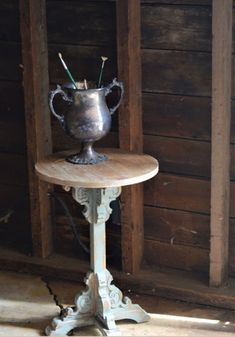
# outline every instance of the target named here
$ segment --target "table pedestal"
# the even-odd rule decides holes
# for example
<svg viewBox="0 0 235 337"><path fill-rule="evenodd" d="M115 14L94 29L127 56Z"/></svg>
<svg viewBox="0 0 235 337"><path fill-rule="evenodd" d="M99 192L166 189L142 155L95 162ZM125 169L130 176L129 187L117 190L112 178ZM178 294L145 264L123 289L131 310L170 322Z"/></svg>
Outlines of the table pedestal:
<svg viewBox="0 0 235 337"><path fill-rule="evenodd" d="M87 275L85 281L87 289L75 297L75 306L63 309L58 317L54 318L50 326L46 327L46 334L52 336L58 336L65 335L75 328L93 325L97 326L102 333L107 336L119 336L121 334L115 323L116 320L129 319L136 321L138 323L148 321L150 316L137 304L132 304L131 300L127 297L123 297L122 293L115 285L111 284L113 279L111 274L106 268L106 258L105 223L108 219L112 211L110 207L110 202L114 200L121 194L121 187L100 188L96 189L86 188L77 188L73 187L72 192L73 198L80 204L85 206L83 213L90 224L90 246L91 254L90 258L91 270ZM65 187L66 191L71 188Z"/></svg>

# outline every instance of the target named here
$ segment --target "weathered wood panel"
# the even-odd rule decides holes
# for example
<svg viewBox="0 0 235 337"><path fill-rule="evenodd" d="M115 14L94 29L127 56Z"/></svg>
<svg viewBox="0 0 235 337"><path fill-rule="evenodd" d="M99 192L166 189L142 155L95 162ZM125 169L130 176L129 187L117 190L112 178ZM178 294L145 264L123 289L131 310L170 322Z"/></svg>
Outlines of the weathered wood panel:
<svg viewBox="0 0 235 337"><path fill-rule="evenodd" d="M229 231L229 256L228 263L229 263L228 267L228 271L229 275L234 277L235 275L235 220L234 218L230 218ZM235 201L233 199L232 203L233 205Z"/></svg>
<svg viewBox="0 0 235 337"><path fill-rule="evenodd" d="M204 97L195 97L176 95L143 93L143 126L145 134L160 135L166 136L198 139L205 140L210 140L210 119L211 115L210 98ZM234 106L234 112L235 110L235 104Z"/></svg>
<svg viewBox="0 0 235 337"><path fill-rule="evenodd" d="M27 254L31 254L31 238L30 221L29 200L29 196L25 186L16 185L10 184L6 184L0 183L0 243L1 247L10 247L11 249L21 251Z"/></svg>
<svg viewBox="0 0 235 337"><path fill-rule="evenodd" d="M143 91L181 95L202 96L211 96L211 55L208 53L184 51L156 50L143 50L143 65L142 63L143 79L142 85ZM62 52L75 78L83 80L85 78L97 81L100 67L100 59L101 55L105 55L110 58L106 66L104 74L104 81L109 82L117 75L116 58L116 52L111 48L104 46L99 47L95 46L50 45L49 46L49 69L51 82L56 83L62 83L68 80L65 72L59 61L58 52ZM4 48L4 55L0 54L0 79L9 80L20 80L22 75L19 44L15 43L0 43L0 48ZM233 98L234 96L235 87L233 84ZM235 76L232 76L234 83L235 81ZM233 67L233 75L235 71L235 67Z"/></svg>
<svg viewBox="0 0 235 337"><path fill-rule="evenodd" d="M13 122L20 121L24 122L24 106L23 91L22 84L18 82L2 81L0 81L0 98L1 96L0 105L0 119L1 121L5 120ZM10 63L9 66L11 66Z"/></svg>
<svg viewBox="0 0 235 337"><path fill-rule="evenodd" d="M212 29L213 33L212 50L212 129L211 170L211 222L210 226L211 230L210 251L210 286L221 286L227 282L228 278L229 222L230 190L230 156L231 102L231 90L232 78L231 74L232 64L232 29L233 19L232 15L233 1L229 0L225 2L222 0L214 0L212 8L213 8Z"/></svg>
<svg viewBox="0 0 235 337"><path fill-rule="evenodd" d="M143 125L145 134L159 135L192 139L206 140L210 140L211 136L211 99L206 97L198 97L175 95L161 94L143 93ZM231 142L235 143L235 100L232 101L231 122Z"/></svg>
<svg viewBox="0 0 235 337"><path fill-rule="evenodd" d="M160 162L160 168L161 172L176 173L195 176L208 177L210 176L210 143L177 138L171 138L159 136L154 136L144 135L144 151L149 154L157 158ZM76 140L72 140L69 136L65 135L63 130L57 122L53 122L53 126L52 130L53 136L53 145L54 151L64 150L72 148L79 148L79 144ZM118 147L118 134L115 132L110 132L107 136L96 143L96 147ZM231 145L231 156L232 160L231 165L231 179L235 179L235 146Z"/></svg>
<svg viewBox="0 0 235 337"><path fill-rule="evenodd" d="M159 173L156 177L148 181L144 184L145 188L144 199L146 205L189 211L210 214L210 180L196 178L163 173ZM235 183L231 181L230 188L231 197L230 204L230 216L235 218L235 209L232 207L235 201Z"/></svg>
<svg viewBox="0 0 235 337"><path fill-rule="evenodd" d="M25 186L27 183L27 166L26 159L24 155L13 154L9 153L0 153L0 185L1 183L10 184L21 185Z"/></svg>
<svg viewBox="0 0 235 337"><path fill-rule="evenodd" d="M233 232L234 234L234 229L230 229L230 235L232 238L230 236L229 248L228 266L228 272L229 276L231 276L235 277L235 258L234 241L234 237Z"/></svg>
<svg viewBox="0 0 235 337"><path fill-rule="evenodd" d="M151 6L142 3L141 13L142 19L142 48L169 49L211 51L211 8L207 6L180 6L176 5L166 6L165 4L157 3ZM115 2L103 2L102 4L92 1L80 1L76 3L64 1L47 1L47 13L48 35L49 43L79 44L82 45L109 45L115 47L116 43L115 6Z"/></svg>
<svg viewBox="0 0 235 337"><path fill-rule="evenodd" d="M29 200L26 186L15 185L11 184L1 184L0 187L0 200L1 210L7 209L13 207L11 206L17 205L23 203L25 206L24 202L25 200Z"/></svg>
<svg viewBox="0 0 235 337"><path fill-rule="evenodd" d="M0 94L1 98L0 103L0 151L5 152L23 154L26 150L26 140L24 118L24 112L23 91L22 84L18 82L0 81Z"/></svg>
<svg viewBox="0 0 235 337"><path fill-rule="evenodd" d="M83 80L85 78L96 82L98 79L101 62L101 55L105 55L109 58L104 73L104 80L109 81L110 82L113 77L117 76L116 59L116 51L110 47L84 46L60 45L49 45L49 69L51 82L65 83L68 79L58 57L58 52L62 53L72 73L76 80L79 79ZM0 54L0 79L11 81L21 81L22 75L22 68L21 59L20 44L13 42L0 42L0 48L5 52Z"/></svg>
<svg viewBox="0 0 235 337"><path fill-rule="evenodd" d="M100 3L84 0L75 2L65 1L47 1L47 16L48 38L48 43L70 44L91 45L105 45L112 46L115 50L116 44L115 3L107 2Z"/></svg>
<svg viewBox="0 0 235 337"><path fill-rule="evenodd" d="M26 141L24 123L17 122L13 121L1 121L1 118L0 120L0 152L14 153L21 154L25 154L26 150ZM10 137L8 136L11 135Z"/></svg>
<svg viewBox="0 0 235 337"><path fill-rule="evenodd" d="M210 98L204 97L196 97L149 93L143 93L143 124L144 134L154 135L158 135L183 138L205 140L210 140L210 121L211 115ZM118 115L116 112L112 117L112 126L111 130L116 131L118 130ZM232 117L233 117L232 123L235 126L235 101L233 101L232 107L234 112ZM115 98L114 95L107 96L113 100L108 104L111 106L115 104ZM235 141L235 127L232 134L232 140ZM51 85L51 89L55 89L55 85Z"/></svg>
<svg viewBox="0 0 235 337"><path fill-rule="evenodd" d="M163 50L144 50L142 55L143 59L142 74L143 72L143 91L184 95L209 96L211 95L211 55L207 53Z"/></svg>
<svg viewBox="0 0 235 337"><path fill-rule="evenodd" d="M209 177L210 173L210 144L206 142L192 141L181 139L156 136L150 136L146 135L144 138L144 151L149 154L157 158L161 164L161 171L176 173ZM58 123L53 123L53 147L56 151L79 147L78 142L65 135L63 130ZM118 135L114 132L110 132L107 136L96 143L96 147L118 147ZM233 175L235 178L235 161L232 166L233 170ZM233 152L235 151L234 146L232 148Z"/></svg>
<svg viewBox="0 0 235 337"><path fill-rule="evenodd" d="M153 92L189 95L209 96L210 92L211 70L210 55L206 53L198 53L178 51L143 50L143 90ZM85 78L97 81L100 67L100 56L105 55L109 57L104 74L104 80L109 81L117 75L115 51L107 47L94 47L76 46L54 45L49 45L49 68L51 81L61 83L68 80L58 57L58 51L63 54L75 78ZM19 45L15 43L5 43L0 46L4 48L4 54L0 59L0 79L20 80L22 70L19 65L20 63L20 54ZM152 76L155 72L158 76Z"/></svg>
<svg viewBox="0 0 235 337"><path fill-rule="evenodd" d="M63 216L57 216L55 220L54 239L55 251L63 254L69 256L76 256L80 258L85 258L89 259L89 254L86 254L81 248L81 247L76 240L67 218ZM78 219L74 218L74 221L77 226L75 227L79 233L82 242L89 248L89 225L87 224L84 225L82 219Z"/></svg>
<svg viewBox="0 0 235 337"><path fill-rule="evenodd" d="M187 141L185 140L170 138L163 137L145 136L145 150L146 152L155 156L161 160L161 168L167 171L171 161L176 168L172 167L173 172L175 171L179 172L185 164L185 173L191 174L196 173L200 171L207 170L209 163L204 163L200 160L197 161L200 152L203 148L203 146L207 147L210 143L200 142L194 142L195 147L195 151L190 152L190 148L187 152ZM53 141L55 150L62 150L67 149L78 146L78 142L65 135L63 130L56 121L53 125ZM117 147L118 143L117 133L111 132L104 138L101 141L97 142L97 146L112 146ZM187 158L183 157L188 153L195 162L187 163ZM174 151L183 147L181 154L177 155L178 154ZM173 146L173 150L171 152L171 146ZM208 151L206 151L206 155L208 155ZM179 166L177 169L177 164ZM184 149L186 146L186 150Z"/></svg>
<svg viewBox="0 0 235 337"><path fill-rule="evenodd" d="M125 90L123 101L119 109L119 145L122 150L127 151L132 151L140 153L143 151L142 105L141 92L141 45L141 12L140 1L134 0L125 1L121 0L117 0L116 5L117 37L118 77L122 79ZM139 270L143 254L144 227L143 210L143 187L141 183L136 185L125 186L122 191L121 199L122 205L121 219L122 225L122 266L124 272L134 273Z"/></svg>
<svg viewBox="0 0 235 337"><path fill-rule="evenodd" d="M230 252L229 257L229 275L233 277L235 276L235 254L231 254Z"/></svg>
<svg viewBox="0 0 235 337"><path fill-rule="evenodd" d="M210 241L210 216L208 215L198 213L181 211L172 209L144 206L145 222L145 239L155 241L160 241L170 245L174 244L188 246L192 246L207 249L209 249ZM234 243L235 241L235 219L230 217L230 246L229 250L231 258L235 253Z"/></svg>
<svg viewBox="0 0 235 337"><path fill-rule="evenodd" d="M188 140L177 138L172 138L157 136L150 136L146 135L144 138L144 152L149 154L158 159L160 164L160 168L161 172L167 172L206 177L210 177L210 142L205 142Z"/></svg>
<svg viewBox="0 0 235 337"><path fill-rule="evenodd" d="M50 186L44 182L39 180L35 173L34 166L36 162L52 152L50 120L48 109L48 95L49 87L47 42L45 0L34 2L27 0L20 0L20 24L22 44L22 57L24 66L23 79L27 144L27 151L29 186L31 213L32 237L33 246L35 255L45 258L52 253L52 229L50 223L51 218L50 207L47 193L51 190Z"/></svg>
<svg viewBox="0 0 235 337"><path fill-rule="evenodd" d="M149 240L145 240L144 243L145 244L144 257L146 261L149 265L153 267L160 266L164 266L171 267L179 269L188 270L208 272L209 258L209 250L187 246L174 244L170 245L166 243L162 242Z"/></svg>
<svg viewBox="0 0 235 337"><path fill-rule="evenodd" d="M199 96L206 97L211 96L211 56L209 53L201 52L180 51L164 50L151 50L145 49L142 53L142 70L143 78L142 87L143 91L180 95ZM232 66L232 98L235 99L235 66ZM233 54L233 61L235 56ZM153 74L157 74L154 77Z"/></svg>
<svg viewBox="0 0 235 337"><path fill-rule="evenodd" d="M211 144L207 142L189 140L178 138L172 138L157 136L152 136L146 135L144 138L144 151L158 159L160 163L160 168L161 172L165 172L176 173L186 175L199 176L209 178L210 176L210 168ZM231 157L230 176L231 180L235 180L235 144L230 146Z"/></svg>
<svg viewBox="0 0 235 337"><path fill-rule="evenodd" d="M229 227L229 258L233 259L233 257L231 256L235 255L235 220L234 218L230 218Z"/></svg>
<svg viewBox="0 0 235 337"><path fill-rule="evenodd" d="M0 24L0 41L20 41L19 20L19 5L17 0L1 0L0 5L0 19L1 17Z"/></svg>
<svg viewBox="0 0 235 337"><path fill-rule="evenodd" d="M20 45L19 12L19 2L15 0L6 1L4 0L0 2L0 24L1 58L2 63L0 67L1 77L5 80L0 82L0 163L0 232L0 244L15 249L17 247L27 254L31 253L30 240L31 230L30 232L29 199L27 188L27 174L25 152L25 133L22 83L16 81L21 79L22 68L20 67L21 61Z"/></svg>
<svg viewBox="0 0 235 337"><path fill-rule="evenodd" d="M197 139L202 140L210 140L210 119L211 115L210 108L210 98L202 97L177 96L175 95L159 94L143 93L143 113L144 133L148 134ZM0 106L0 120L20 120L24 121L24 111L22 85L16 82L0 81L0 93L1 97ZM231 141L235 143L235 101L232 101L232 116ZM117 114L114 114L112 121L112 128L116 130L117 128ZM50 87L55 89L55 84ZM14 95L14 99L12 99L12 95Z"/></svg>
<svg viewBox="0 0 235 337"><path fill-rule="evenodd" d="M182 211L170 209L144 206L145 230L145 239L162 241L169 244L180 244L193 246L202 248L209 249L210 230L209 221L209 215L202 214Z"/></svg>
<svg viewBox="0 0 235 337"><path fill-rule="evenodd" d="M29 201L29 197L26 190L24 186L17 186L4 184L0 183L0 199L1 203L0 210L0 229L1 233L9 231L11 234L15 230L20 230L24 231L27 230L30 237L30 224Z"/></svg>
<svg viewBox="0 0 235 337"><path fill-rule="evenodd" d="M177 268L189 270L194 270L196 257L200 256L201 262L197 265L196 270L205 271L204 258L208 256L209 246L209 216L201 214L145 206L145 246L150 244L151 247L146 251L146 259L156 266L165 264L165 260L168 266L174 267L174 262L175 256L177 256L178 264ZM57 251L66 255L82 257L86 256L79 247L75 239L71 229L68 223L68 219L61 213L56 219L55 235ZM108 261L111 265L116 265L121 256L120 251L120 227L107 224L107 247L109 256ZM89 235L89 226L80 213L80 215L74 215L74 220L80 233L84 243L88 243ZM233 245L235 233L235 220L231 218L230 253L231 259L233 259L234 251ZM69 202L69 195L62 193L65 198L67 203ZM188 253L195 255L186 261L186 257ZM160 258L163 253L169 251L164 259ZM183 266L186 262L186 268ZM154 255L155 259L151 259ZM187 253L183 253L185 250Z"/></svg>
<svg viewBox="0 0 235 337"><path fill-rule="evenodd" d="M19 43L11 42L0 42L0 50L5 51L0 53L0 79L6 80L9 81L21 81L22 79L22 65L21 56L20 45Z"/></svg>
<svg viewBox="0 0 235 337"><path fill-rule="evenodd" d="M188 246L201 247L199 248L209 249L209 215L163 208L144 206L144 218L145 222L144 235L147 240L153 240L164 242L168 244L182 244ZM89 224L85 221L81 212L76 208L70 195L57 191L58 195L62 198L69 208L70 212L74 218L74 221L79 231L84 236L89 237ZM63 226L67 226L72 239L73 236L68 220L59 204L56 204L57 217L56 218L56 224ZM113 225L110 220L107 224L107 233L116 233L119 237L121 234L121 226ZM235 220L231 218L231 223L234 224ZM235 228L232 232L232 237L234 237Z"/></svg>
<svg viewBox="0 0 235 337"><path fill-rule="evenodd" d="M171 243L182 244L192 246L197 246L202 248L209 249L210 231L210 217L209 215L187 211L183 211L172 209L154 207L144 206L145 226L145 237L146 239L162 241L171 244ZM235 252L235 220L234 217L230 219L230 253Z"/></svg>
<svg viewBox="0 0 235 337"><path fill-rule="evenodd" d="M210 203L210 181L188 177L166 174L160 173L154 178L145 183L145 203L146 205L162 207L183 210L205 213L209 213Z"/></svg>
<svg viewBox="0 0 235 337"><path fill-rule="evenodd" d="M206 110L207 106L209 110L209 99L203 97L203 99L170 95L144 94L144 113L143 118L145 134L175 137L179 137L205 140L209 140L210 136L209 123L209 118L210 112ZM0 82L0 91L2 92L0 106L2 112L0 116L0 125L2 141L0 145L1 148L12 152L13 150L18 153L18 149L23 148L24 136L23 115L22 98L17 90L18 84L12 83L7 83L6 88L1 91L4 86L4 82ZM54 137L62 144L63 142L68 145L65 148L76 146L76 142L65 136L63 131L56 121L53 125L53 132L58 135ZM232 130L231 140L235 143L235 103L233 100L233 106L234 112L232 115ZM117 118L113 118L112 123L112 129L117 130ZM15 101L9 98L12 89L16 94ZM104 140L102 146L106 146L110 142ZM4 137L10 133L12 137ZM23 120L19 124L17 119ZM60 142L60 137L64 140ZM55 139L55 144L58 142ZM10 144L13 144L12 149ZM206 102L204 106L204 99Z"/></svg>
<svg viewBox="0 0 235 337"><path fill-rule="evenodd" d="M207 271L208 254L209 250L204 248L197 247L194 245L187 245L185 242L179 241L179 243L172 241L170 243L166 241L160 241L154 237L154 240L146 237L144 241L145 245L145 261L154 267L163 265L171 267L174 267L186 270L194 270ZM87 257L85 253L84 254L76 241L67 220L63 215L56 218L56 233L55 231L57 246L57 252L72 256ZM121 251L120 242L120 232L114 228L107 226L107 243L108 263L112 265L118 262L118 257L120 262ZM81 239L87 245L89 241L89 225L80 219L75 219L75 223L79 224L77 227L81 235Z"/></svg>
<svg viewBox="0 0 235 337"><path fill-rule="evenodd" d="M211 41L212 37L211 28L211 7L205 6L182 6L174 5L168 6L157 3L157 4L151 6L143 5L141 9L142 21L142 48L161 49L207 51L211 51Z"/></svg>

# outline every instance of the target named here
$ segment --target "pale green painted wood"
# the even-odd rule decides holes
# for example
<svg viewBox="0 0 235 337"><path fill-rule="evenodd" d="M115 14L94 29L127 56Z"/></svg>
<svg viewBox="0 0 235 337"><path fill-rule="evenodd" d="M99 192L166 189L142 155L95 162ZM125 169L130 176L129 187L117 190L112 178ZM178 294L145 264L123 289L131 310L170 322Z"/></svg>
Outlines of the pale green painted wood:
<svg viewBox="0 0 235 337"><path fill-rule="evenodd" d="M148 321L150 316L137 304L132 304L131 300L127 297L123 297L122 291L112 284L113 277L106 268L105 233L105 223L108 219L112 211L110 207L110 202L116 199L121 194L121 187L111 187L107 188L92 189L88 188L72 188L72 194L74 199L79 203L84 206L83 214L90 224L91 272L88 272L85 282L87 286L86 290L76 296L74 307L69 307L61 311L60 316L54 318L50 326L46 327L46 335L55 336L63 336L68 334L72 329L85 326L94 325L106 336L120 336L121 334L115 323L116 320L129 319L136 321L138 323ZM70 189L66 188L67 192Z"/></svg>

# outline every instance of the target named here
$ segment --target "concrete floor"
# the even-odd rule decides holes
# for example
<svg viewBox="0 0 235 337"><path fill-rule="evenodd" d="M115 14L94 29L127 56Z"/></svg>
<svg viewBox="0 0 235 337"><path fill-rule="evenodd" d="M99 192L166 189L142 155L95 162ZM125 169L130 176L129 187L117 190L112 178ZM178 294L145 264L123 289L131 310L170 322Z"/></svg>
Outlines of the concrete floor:
<svg viewBox="0 0 235 337"><path fill-rule="evenodd" d="M53 317L59 313L59 308L58 303L64 306L73 304L73 300L76 293L83 289L83 285L79 283L56 280L43 281L40 277L36 276L0 271L0 336L44 336L44 329ZM235 335L235 311L221 309L177 301L168 300L154 296L142 296L133 294L129 294L133 302L141 305L151 315L151 319L148 323L137 324L125 321L117 322L123 336L209 336L217 336L226 337ZM102 334L95 328L85 328L74 331L74 335L79 336L98 336Z"/></svg>

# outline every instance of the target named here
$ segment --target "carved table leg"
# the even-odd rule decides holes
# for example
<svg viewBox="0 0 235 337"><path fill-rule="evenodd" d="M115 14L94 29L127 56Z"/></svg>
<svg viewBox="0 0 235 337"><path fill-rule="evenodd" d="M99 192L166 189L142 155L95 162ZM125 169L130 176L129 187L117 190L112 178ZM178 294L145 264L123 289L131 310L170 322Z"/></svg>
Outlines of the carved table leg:
<svg viewBox="0 0 235 337"><path fill-rule="evenodd" d="M121 187L115 187L111 188L96 189L78 188L72 188L73 198L80 204L85 206L83 213L90 224L91 270L87 275L85 281L87 289L75 297L75 306L62 310L60 316L54 318L50 326L46 328L46 335L57 336L65 335L74 328L83 326L96 325L99 330L106 336L117 336L121 335L119 330L115 324L115 320L128 319L132 319L138 323L148 321L149 317L145 311L137 304L132 304L131 300L127 297L123 297L122 293L115 285L111 284L113 279L111 274L106 268L105 233L105 223L108 219L111 213L110 202L116 199L121 192Z"/></svg>

